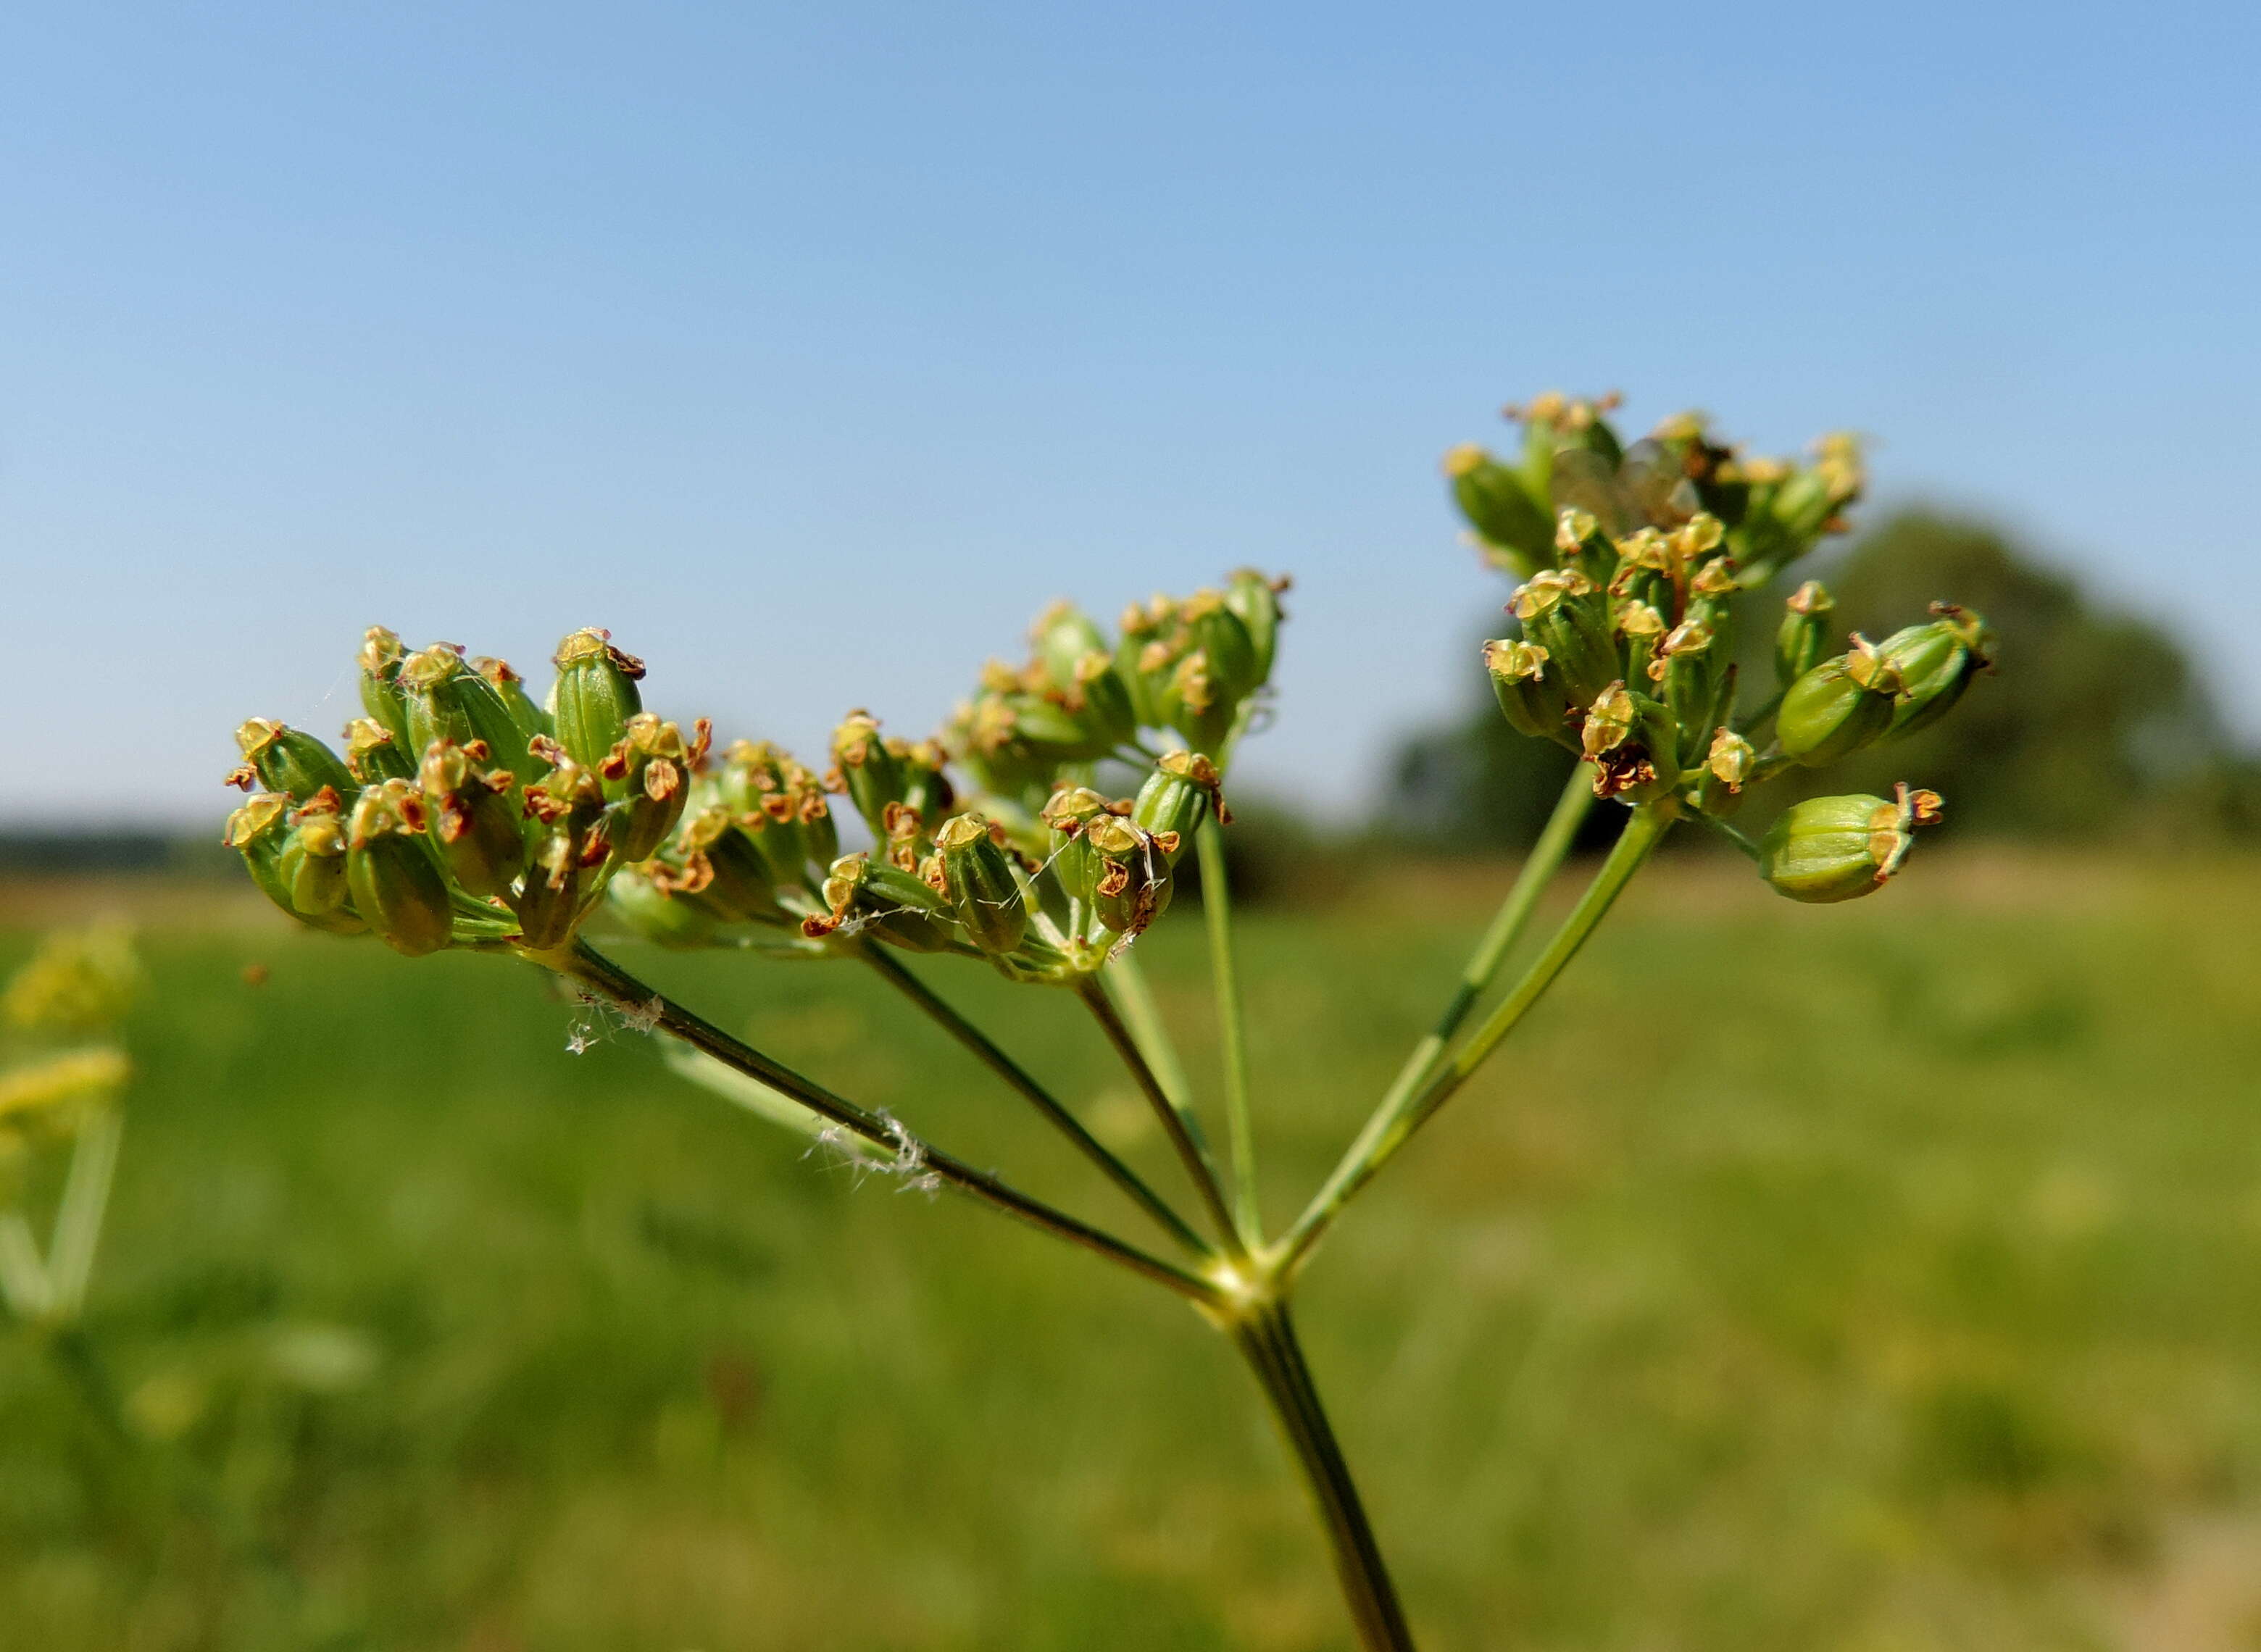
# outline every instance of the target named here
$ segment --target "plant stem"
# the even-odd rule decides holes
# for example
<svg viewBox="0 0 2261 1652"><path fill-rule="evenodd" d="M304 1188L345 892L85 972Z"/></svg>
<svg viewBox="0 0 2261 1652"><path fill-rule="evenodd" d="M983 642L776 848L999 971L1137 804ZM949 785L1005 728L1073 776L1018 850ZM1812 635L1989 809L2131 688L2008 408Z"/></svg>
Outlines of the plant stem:
<svg viewBox="0 0 2261 1652"><path fill-rule="evenodd" d="M123 1110L114 1105L97 1109L82 1128L76 1138L50 1242L48 1265L52 1295L51 1311L61 1318L75 1318L84 1301L114 1178L123 1127Z"/></svg>
<svg viewBox="0 0 2261 1652"><path fill-rule="evenodd" d="M1243 1009L1238 978L1227 868L1222 832L1213 816L1203 820L1196 833L1203 910L1210 952L1212 978L1219 1023L1229 1143L1233 1171L1233 1213L1242 1244L1252 1250L1261 1246L1262 1235Z"/></svg>
<svg viewBox="0 0 2261 1652"><path fill-rule="evenodd" d="M1155 1112L1228 1250L1236 1255L1242 1250L1232 1213L1225 1200L1196 1118L1173 1100L1100 982L1087 976L1077 984L1076 991L1097 1021Z"/></svg>
<svg viewBox="0 0 2261 1652"><path fill-rule="evenodd" d="M821 1116L937 1177L955 1189L1163 1285L1195 1303L1212 1304L1221 1293L1211 1282L1094 1227L914 1137L902 1125L867 1112L719 1029L654 990L581 940L570 948L546 953L526 949L521 955L579 982L649 1026L662 1028L685 1042L784 1094Z"/></svg>
<svg viewBox="0 0 2261 1652"><path fill-rule="evenodd" d="M1393 1106L1380 1107L1308 1207L1267 1260L1275 1277L1288 1278L1301 1267L1340 1210L1480 1067L1565 968L1668 830L1672 818L1650 804L1635 808L1612 851L1568 917L1511 991L1447 1065Z"/></svg>
<svg viewBox="0 0 2261 1652"><path fill-rule="evenodd" d="M1273 1300L1249 1310L1228 1329L1265 1395L1316 1507L1329 1545L1338 1577L1365 1652L1414 1652L1411 1634L1353 1482L1303 1358L1286 1303Z"/></svg>
<svg viewBox="0 0 2261 1652"><path fill-rule="evenodd" d="M1190 1082L1142 968L1130 951L1125 950L1109 961L1104 973L1122 1015L1134 1033L1139 1049L1157 1077L1171 1106L1185 1117L1196 1141L1207 1151L1201 1127L1192 1110Z"/></svg>
<svg viewBox="0 0 2261 1652"><path fill-rule="evenodd" d="M1095 1137L1065 1106L974 1024L941 998L881 944L867 941L863 944L863 957L879 974L1036 1108L1052 1124L1105 1175L1162 1226L1177 1243L1198 1258L1215 1254L1200 1235L1131 1168Z"/></svg>

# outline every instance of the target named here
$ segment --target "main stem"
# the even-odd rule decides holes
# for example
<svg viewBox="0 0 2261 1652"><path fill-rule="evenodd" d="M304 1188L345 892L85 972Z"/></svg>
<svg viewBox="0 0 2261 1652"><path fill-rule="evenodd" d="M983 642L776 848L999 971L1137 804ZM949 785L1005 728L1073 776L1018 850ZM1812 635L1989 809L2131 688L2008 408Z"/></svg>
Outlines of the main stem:
<svg viewBox="0 0 2261 1652"><path fill-rule="evenodd" d="M1244 1018L1236 959L1225 851L1221 830L1213 816L1203 821L1196 834L1203 909L1211 957L1211 970L1220 1030L1229 1142L1233 1170L1233 1214L1243 1245L1252 1249L1261 1245L1262 1237Z"/></svg>
<svg viewBox="0 0 2261 1652"><path fill-rule="evenodd" d="M1356 1488L1305 1362L1286 1302L1275 1299L1249 1309L1226 1328L1255 1376L1311 1497L1329 1544L1338 1578L1364 1652L1415 1652L1411 1634Z"/></svg>
<svg viewBox="0 0 2261 1652"><path fill-rule="evenodd" d="M1614 847L1572 911L1507 995L1453 1059L1418 1089L1406 1092L1393 1105L1380 1106L1296 1225L1274 1248L1267 1261L1274 1278L1292 1278L1342 1208L1476 1070L1567 966L1669 828L1672 817L1653 805L1635 808Z"/></svg>

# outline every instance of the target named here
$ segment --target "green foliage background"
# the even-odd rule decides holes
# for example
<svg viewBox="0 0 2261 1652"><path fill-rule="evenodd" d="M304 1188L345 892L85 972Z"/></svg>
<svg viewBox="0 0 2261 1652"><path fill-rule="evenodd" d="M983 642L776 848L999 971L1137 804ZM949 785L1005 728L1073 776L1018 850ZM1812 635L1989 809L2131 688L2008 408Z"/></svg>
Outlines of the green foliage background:
<svg viewBox="0 0 2261 1652"><path fill-rule="evenodd" d="M25 1335L0 1330L0 1647L284 1648L1307 1648L1343 1644L1323 1554L1242 1373L1182 1307L978 1210L867 1182L666 1074L639 1034L599 1024L585 1055L564 1050L580 1012L520 966L454 955L415 962L297 931L252 901L141 887L153 986L128 1032L140 1067L91 1327L166 1477L111 1454ZM1957 856L1920 854L1887 898L1816 912L1771 898L1742 866L1690 860L1640 886L1518 1042L1352 1215L1315 1267L1303 1320L1428 1648L2232 1649L2261 1618L2261 1146L2251 1075L2261 1062L2260 873L2249 864ZM1433 1009L1503 880L1476 866L1360 886L1324 912L1258 912L1246 934L1274 1218L1318 1175ZM639 958L665 984L843 1088L1095 1213L1120 1207L959 1054L851 971L714 959ZM1162 1180L1169 1162L1073 1006L929 965ZM1212 1054L1193 914L1140 943L1201 1072ZM61 915L54 894L11 901L16 923Z"/></svg>

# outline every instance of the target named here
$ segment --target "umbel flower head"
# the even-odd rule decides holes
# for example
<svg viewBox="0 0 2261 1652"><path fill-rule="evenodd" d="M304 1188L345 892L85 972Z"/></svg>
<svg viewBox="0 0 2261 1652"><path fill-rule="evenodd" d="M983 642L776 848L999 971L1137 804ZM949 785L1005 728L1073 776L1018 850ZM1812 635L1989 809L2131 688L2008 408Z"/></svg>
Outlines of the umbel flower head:
<svg viewBox="0 0 2261 1652"><path fill-rule="evenodd" d="M1855 875L1818 879L1802 871L1813 858L1767 837L1764 851L1726 823L1750 789L1787 771L1822 769L1855 752L1917 732L1948 714L1992 663L1992 638L1981 617L1949 602L1877 644L1855 634L1833 648L1829 593L1811 579L1781 600L1766 589L1827 535L1841 532L1866 482L1856 441L1842 434L1822 438L1807 463L1750 456L1713 438L1700 415L1681 415L1628 445L1611 423L1614 398L1580 401L1551 392L1507 412L1525 432L1520 456L1501 458L1473 444L1454 449L1444 462L1453 496L1487 563L1517 576L1507 634L1485 644L1484 662L1504 717L1519 734L1567 744L1589 764L1596 794L1717 825L1756 856L1773 887L1800 900L1849 898L1880 887L1906 851L1908 830L1938 816L1932 794L1891 808L1895 836L1873 837L1892 851ZM1863 798L1810 800L1777 822L1791 844L1807 844L1821 822L1866 821L1885 804ZM1777 692L1758 699L1738 679L1738 631L1753 624L1770 641Z"/></svg>

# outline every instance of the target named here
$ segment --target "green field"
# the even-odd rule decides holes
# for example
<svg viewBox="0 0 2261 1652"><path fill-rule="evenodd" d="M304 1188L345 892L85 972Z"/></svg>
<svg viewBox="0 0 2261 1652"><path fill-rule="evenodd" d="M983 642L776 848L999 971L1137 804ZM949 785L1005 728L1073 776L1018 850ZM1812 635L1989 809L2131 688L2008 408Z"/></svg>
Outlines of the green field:
<svg viewBox="0 0 2261 1652"><path fill-rule="evenodd" d="M154 983L129 1030L140 1071L90 1325L147 1444L126 1454L104 1443L29 1337L0 1326L0 1644L7 1652L293 1647L710 1652L758 1648L1303 1648L1347 1645L1322 1551L1252 1390L1224 1345L1174 1299L973 1207L869 1180L664 1073L644 1037L613 1025L578 1057L564 1047L578 1013L522 966L327 941L231 897L125 887L10 892L0 964L23 956L34 923L104 904L139 912ZM1937 857L1876 901L1805 910L1717 866L1668 866L1640 889L1519 1036L1340 1226L1310 1275L1303 1326L1425 1646L1690 1651L2261 1648L2261 867ZM1247 919L1269 1216L1288 1216L1441 999L1501 878L1418 869L1324 912ZM1128 1232L1136 1217L964 1057L853 968L635 955L664 986L853 1095ZM922 959L929 979L1001 1018L1007 1044L1174 1189L1170 1159L1071 1001ZM1178 914L1140 945L1200 1074L1212 1053L1196 923Z"/></svg>

